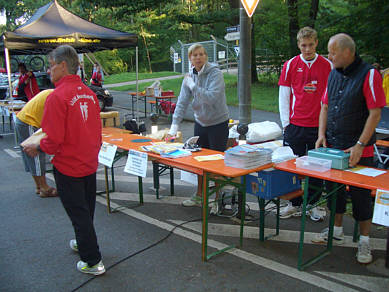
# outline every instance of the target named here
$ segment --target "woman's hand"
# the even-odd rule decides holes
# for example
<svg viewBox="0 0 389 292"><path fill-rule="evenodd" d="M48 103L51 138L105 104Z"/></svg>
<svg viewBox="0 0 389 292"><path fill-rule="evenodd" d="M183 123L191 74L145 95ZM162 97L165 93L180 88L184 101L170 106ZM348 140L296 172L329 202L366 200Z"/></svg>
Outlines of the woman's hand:
<svg viewBox="0 0 389 292"><path fill-rule="evenodd" d="M192 91L195 86L195 83L192 77L191 77L188 73L185 77L184 81L185 83L190 89Z"/></svg>
<svg viewBox="0 0 389 292"><path fill-rule="evenodd" d="M165 141L168 142L174 142L174 141L176 137L175 135L167 134L165 138Z"/></svg>

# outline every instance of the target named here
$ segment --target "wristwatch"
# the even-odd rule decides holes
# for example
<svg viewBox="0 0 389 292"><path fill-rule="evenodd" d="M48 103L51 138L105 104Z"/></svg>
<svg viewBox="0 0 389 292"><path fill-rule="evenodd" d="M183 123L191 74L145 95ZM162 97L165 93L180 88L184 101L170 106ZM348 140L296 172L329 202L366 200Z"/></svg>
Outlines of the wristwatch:
<svg viewBox="0 0 389 292"><path fill-rule="evenodd" d="M367 146L362 142L358 140L357 143L359 145L363 147Z"/></svg>

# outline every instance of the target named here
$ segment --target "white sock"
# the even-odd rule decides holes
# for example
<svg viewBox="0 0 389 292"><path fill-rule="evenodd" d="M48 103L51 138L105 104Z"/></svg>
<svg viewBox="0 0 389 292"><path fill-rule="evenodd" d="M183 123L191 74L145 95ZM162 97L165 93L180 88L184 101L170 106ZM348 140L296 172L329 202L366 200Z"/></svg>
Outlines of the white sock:
<svg viewBox="0 0 389 292"><path fill-rule="evenodd" d="M366 236L360 235L359 241L362 243L363 242L369 244L369 236Z"/></svg>
<svg viewBox="0 0 389 292"><path fill-rule="evenodd" d="M343 227L342 226L338 227L339 226L334 226L334 235L339 235L343 233Z"/></svg>

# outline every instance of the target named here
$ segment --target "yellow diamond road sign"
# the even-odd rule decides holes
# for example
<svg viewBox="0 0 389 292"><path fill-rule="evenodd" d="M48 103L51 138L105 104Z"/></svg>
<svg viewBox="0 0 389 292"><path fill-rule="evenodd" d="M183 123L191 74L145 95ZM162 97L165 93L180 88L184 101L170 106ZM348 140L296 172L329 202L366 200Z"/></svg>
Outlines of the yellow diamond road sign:
<svg viewBox="0 0 389 292"><path fill-rule="evenodd" d="M252 16L258 4L259 0L241 0L241 2L245 9L249 17L253 17Z"/></svg>

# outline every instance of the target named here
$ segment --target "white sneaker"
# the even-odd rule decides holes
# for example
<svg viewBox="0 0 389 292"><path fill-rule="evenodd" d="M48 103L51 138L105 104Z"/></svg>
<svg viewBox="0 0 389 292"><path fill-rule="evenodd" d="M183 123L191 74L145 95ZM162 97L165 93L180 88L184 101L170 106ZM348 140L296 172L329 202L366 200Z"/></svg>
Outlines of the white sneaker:
<svg viewBox="0 0 389 292"><path fill-rule="evenodd" d="M288 203L288 205L282 208L280 208L280 216L279 214L280 219L287 219L292 217L292 216L296 217L301 216L301 207L299 206L294 206L290 203Z"/></svg>
<svg viewBox="0 0 389 292"><path fill-rule="evenodd" d="M311 241L314 243L327 244L329 228L326 228L322 230L321 233L316 235ZM340 234L335 234L335 231L333 234L333 243L339 245L343 244L344 242L344 236L343 232Z"/></svg>
<svg viewBox="0 0 389 292"><path fill-rule="evenodd" d="M326 216L326 212L325 208L321 207L315 207L309 211L310 217L311 220L316 222L324 220L325 216Z"/></svg>
<svg viewBox="0 0 389 292"><path fill-rule="evenodd" d="M210 214L213 215L217 215L219 211L219 209L218 202L216 201L212 202L211 203L209 206L211 207Z"/></svg>
<svg viewBox="0 0 389 292"><path fill-rule="evenodd" d="M197 206L201 206L201 197L200 197L195 194L196 195L194 195L189 199L183 201L182 204L183 206L188 207Z"/></svg>
<svg viewBox="0 0 389 292"><path fill-rule="evenodd" d="M90 267L87 263L80 260L77 264L77 270L83 273L86 273L96 275L100 275L104 273L105 273L105 268L101 260L100 261L100 262L95 265Z"/></svg>
<svg viewBox="0 0 389 292"><path fill-rule="evenodd" d="M371 263L373 258L371 254L371 249L369 243L359 241L358 246L358 251L356 255L357 259L358 262L362 264L367 264Z"/></svg>
<svg viewBox="0 0 389 292"><path fill-rule="evenodd" d="M77 241L75 239L71 239L73 240L70 240L69 245L70 247L73 251L78 252L78 248Z"/></svg>

